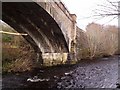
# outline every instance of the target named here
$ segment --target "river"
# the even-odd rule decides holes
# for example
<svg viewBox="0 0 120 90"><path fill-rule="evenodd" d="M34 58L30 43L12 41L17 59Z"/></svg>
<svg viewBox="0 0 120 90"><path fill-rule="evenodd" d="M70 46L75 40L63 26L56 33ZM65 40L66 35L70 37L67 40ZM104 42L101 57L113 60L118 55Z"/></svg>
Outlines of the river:
<svg viewBox="0 0 120 90"><path fill-rule="evenodd" d="M7 90L9 88L17 88L17 90L23 88L60 88L116 88L116 83L118 83L118 60L120 60L120 56L115 55L117 56L106 57L98 59L90 60L81 60L78 64L69 66L60 66L48 68L40 69L36 69L30 72L18 73L14 73L3 75L3 81L2 86L3 90Z"/></svg>

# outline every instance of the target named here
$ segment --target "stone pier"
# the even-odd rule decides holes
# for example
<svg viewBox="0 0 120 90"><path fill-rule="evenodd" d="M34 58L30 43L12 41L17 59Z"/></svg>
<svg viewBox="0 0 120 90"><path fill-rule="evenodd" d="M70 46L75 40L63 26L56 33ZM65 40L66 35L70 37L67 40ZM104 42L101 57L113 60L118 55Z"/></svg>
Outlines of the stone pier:
<svg viewBox="0 0 120 90"><path fill-rule="evenodd" d="M68 54L69 53L45 53L43 54L42 55L43 61L43 65L46 66L51 66L61 64L65 64L67 60Z"/></svg>

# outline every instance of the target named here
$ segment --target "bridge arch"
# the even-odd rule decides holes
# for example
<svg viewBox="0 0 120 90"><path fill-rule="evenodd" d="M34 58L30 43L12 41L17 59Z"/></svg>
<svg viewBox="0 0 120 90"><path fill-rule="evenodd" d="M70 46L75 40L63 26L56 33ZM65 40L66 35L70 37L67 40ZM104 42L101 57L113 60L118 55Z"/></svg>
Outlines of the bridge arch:
<svg viewBox="0 0 120 90"><path fill-rule="evenodd" d="M2 7L2 20L8 24L12 27L17 31L21 33L26 33L29 35L23 37L32 45L36 52L49 53L67 52L68 52L68 47L63 34L61 30L55 20L40 6L37 3L33 2L3 2Z"/></svg>
<svg viewBox="0 0 120 90"><path fill-rule="evenodd" d="M26 33L29 35L24 37L31 45L34 49L38 55L38 56L42 56L42 59L45 60L59 60L63 61L68 59L69 53L72 52L71 54L75 53L71 51L71 43L72 41L75 42L76 32L76 16L71 14L70 15L68 11L65 11L66 9L62 3L57 3L55 2L51 4L44 2L3 2L2 5L2 20L9 25L14 28L17 32L22 33ZM63 14L60 14L61 13Z"/></svg>

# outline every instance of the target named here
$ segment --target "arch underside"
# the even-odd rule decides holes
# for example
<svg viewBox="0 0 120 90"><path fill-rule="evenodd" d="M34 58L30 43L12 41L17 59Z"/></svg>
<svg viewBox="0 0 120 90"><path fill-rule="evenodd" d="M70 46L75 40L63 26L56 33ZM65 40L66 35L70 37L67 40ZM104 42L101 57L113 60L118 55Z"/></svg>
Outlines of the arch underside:
<svg viewBox="0 0 120 90"><path fill-rule="evenodd" d="M28 35L23 37L32 45L36 52L49 53L54 52L52 53L57 53L68 52L68 47L63 34L57 23L54 20L45 10L34 2L3 2L2 5L2 20L8 24L12 27L17 31L21 33L27 33Z"/></svg>

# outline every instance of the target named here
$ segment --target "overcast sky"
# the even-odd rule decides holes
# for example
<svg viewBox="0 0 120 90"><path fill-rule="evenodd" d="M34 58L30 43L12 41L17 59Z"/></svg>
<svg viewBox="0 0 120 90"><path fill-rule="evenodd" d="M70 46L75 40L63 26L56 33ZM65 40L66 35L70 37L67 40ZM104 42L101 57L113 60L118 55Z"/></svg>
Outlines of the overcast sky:
<svg viewBox="0 0 120 90"><path fill-rule="evenodd" d="M62 2L63 2L70 12L71 13L76 14L77 16L77 24L80 28L85 30L86 25L89 23L94 22L107 25L109 24L112 25L116 25L118 24L118 20L116 19L115 19L110 22L109 21L114 17L109 17L101 18L93 19L96 17L92 18L85 18L87 17L92 16L96 13L93 12L93 10L97 9L95 8L100 9L100 6L98 6L98 4L101 5L104 5L109 6L109 3L105 0L62 0ZM110 0L113 1L117 1L115 0Z"/></svg>

